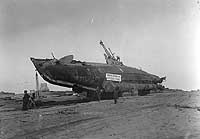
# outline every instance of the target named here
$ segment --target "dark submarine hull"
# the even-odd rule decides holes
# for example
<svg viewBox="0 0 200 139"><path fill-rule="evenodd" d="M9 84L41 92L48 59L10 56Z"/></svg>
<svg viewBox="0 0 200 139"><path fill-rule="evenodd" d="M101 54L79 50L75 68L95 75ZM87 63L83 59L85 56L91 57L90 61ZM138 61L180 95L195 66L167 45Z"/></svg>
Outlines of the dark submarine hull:
<svg viewBox="0 0 200 139"><path fill-rule="evenodd" d="M98 88L102 89L104 93L108 94L113 92L115 87L118 86L121 92L131 91L132 92L136 90L141 94L144 95L144 94L140 92L147 92L151 90L158 89L163 81L165 79L138 69L122 65L113 65L100 63L96 63L84 62L73 60L67 63L63 63L56 59L39 59L31 58L31 62L32 61L36 69L44 80L52 84L61 86L71 88L77 93L88 92L96 92ZM120 81L108 80L107 74L116 75L120 76Z"/></svg>

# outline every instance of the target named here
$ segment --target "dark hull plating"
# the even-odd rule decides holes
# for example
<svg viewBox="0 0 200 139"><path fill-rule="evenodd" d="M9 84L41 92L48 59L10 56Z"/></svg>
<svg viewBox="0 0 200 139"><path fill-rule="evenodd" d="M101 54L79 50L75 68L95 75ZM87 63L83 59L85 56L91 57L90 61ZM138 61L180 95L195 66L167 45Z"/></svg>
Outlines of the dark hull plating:
<svg viewBox="0 0 200 139"><path fill-rule="evenodd" d="M144 71L129 67L121 65L113 65L98 63L75 62L72 62L67 64L63 64L58 61L59 60L53 59L37 59L31 58L31 59L37 70L40 74L43 79L52 84L71 88L76 85L77 86L84 89L91 90L95 91L97 87L104 88L105 91L107 89L102 85L106 82L106 73L116 74L121 76L121 82L113 82L113 83L118 85L121 89L123 91L129 91L133 89L142 90L148 90L155 89L157 85L163 81L163 79L157 76L148 73Z"/></svg>

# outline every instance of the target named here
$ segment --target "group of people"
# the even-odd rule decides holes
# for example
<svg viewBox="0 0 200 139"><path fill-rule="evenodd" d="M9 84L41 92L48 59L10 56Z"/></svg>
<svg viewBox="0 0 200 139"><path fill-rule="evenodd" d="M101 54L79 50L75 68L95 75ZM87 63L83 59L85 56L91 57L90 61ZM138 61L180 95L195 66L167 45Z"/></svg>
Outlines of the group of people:
<svg viewBox="0 0 200 139"><path fill-rule="evenodd" d="M22 110L28 110L30 108L34 108L36 107L35 100L35 92L34 94L33 92L31 97L27 92L27 90L24 90L23 103ZM119 91L119 87L117 87L119 86L115 87L113 94L114 103L116 104L117 102ZM101 91L98 87L97 90L97 94L99 102L100 100L100 96L102 92L102 89Z"/></svg>
<svg viewBox="0 0 200 139"><path fill-rule="evenodd" d="M35 99L35 92L34 94L33 92L31 97L27 92L27 90L24 90L23 103L22 110L29 110L27 109L36 107L34 99Z"/></svg>
<svg viewBox="0 0 200 139"><path fill-rule="evenodd" d="M117 86L114 88L113 95L114 102L116 105L117 102L117 98L118 100L120 88ZM101 94L103 93L103 90L98 87L97 87L96 91L98 100L99 102L101 98Z"/></svg>

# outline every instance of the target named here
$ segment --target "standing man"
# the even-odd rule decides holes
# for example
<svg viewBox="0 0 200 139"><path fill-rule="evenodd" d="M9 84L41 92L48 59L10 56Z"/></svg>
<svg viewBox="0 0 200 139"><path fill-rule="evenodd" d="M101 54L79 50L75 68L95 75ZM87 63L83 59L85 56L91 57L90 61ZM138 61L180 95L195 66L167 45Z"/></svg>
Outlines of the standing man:
<svg viewBox="0 0 200 139"><path fill-rule="evenodd" d="M114 102L116 105L117 101L119 92L119 87L117 85L114 89L113 96Z"/></svg>
<svg viewBox="0 0 200 139"><path fill-rule="evenodd" d="M34 99L35 101L35 93L32 93L32 97L31 95L29 99L31 108L36 108L36 105Z"/></svg>
<svg viewBox="0 0 200 139"><path fill-rule="evenodd" d="M28 110L29 99L30 97L27 92L27 90L24 90L23 103L22 111L23 110Z"/></svg>
<svg viewBox="0 0 200 139"><path fill-rule="evenodd" d="M99 102L101 99L101 91L98 85L96 91L96 92L98 100Z"/></svg>

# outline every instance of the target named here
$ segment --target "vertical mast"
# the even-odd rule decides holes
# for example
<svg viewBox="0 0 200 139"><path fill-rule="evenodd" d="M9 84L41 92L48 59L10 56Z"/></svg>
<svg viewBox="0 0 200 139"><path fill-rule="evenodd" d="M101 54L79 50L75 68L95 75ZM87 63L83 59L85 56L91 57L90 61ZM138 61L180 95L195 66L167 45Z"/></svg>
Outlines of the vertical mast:
<svg viewBox="0 0 200 139"><path fill-rule="evenodd" d="M36 72L36 76L35 74L36 80L36 97L38 100L39 96L39 83L37 71Z"/></svg>

